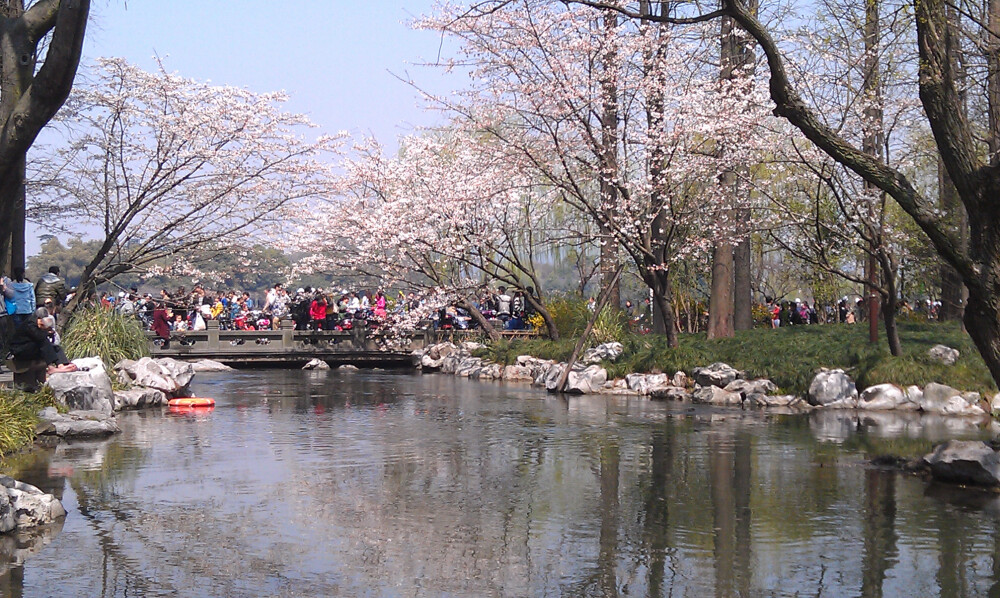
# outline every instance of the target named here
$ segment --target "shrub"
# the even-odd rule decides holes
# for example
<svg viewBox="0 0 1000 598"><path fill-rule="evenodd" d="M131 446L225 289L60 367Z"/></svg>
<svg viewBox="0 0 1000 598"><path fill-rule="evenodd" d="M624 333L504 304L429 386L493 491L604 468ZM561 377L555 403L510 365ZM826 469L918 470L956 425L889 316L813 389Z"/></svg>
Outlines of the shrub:
<svg viewBox="0 0 1000 598"><path fill-rule="evenodd" d="M37 421L37 412L44 408L57 405L51 390L47 387L43 387L38 393L30 393L14 390L0 390L0 456L5 456L29 444L34 440Z"/></svg>
<svg viewBox="0 0 1000 598"><path fill-rule="evenodd" d="M120 314L112 310L98 308L73 312L62 340L62 345L69 358L75 358L99 356L109 369L123 359L138 359L149 354L148 338L140 322L134 317Z"/></svg>
<svg viewBox="0 0 1000 598"><path fill-rule="evenodd" d="M546 307L553 319L561 337L578 336L584 329L591 313L587 307L587 300L580 298L562 297L546 303Z"/></svg>

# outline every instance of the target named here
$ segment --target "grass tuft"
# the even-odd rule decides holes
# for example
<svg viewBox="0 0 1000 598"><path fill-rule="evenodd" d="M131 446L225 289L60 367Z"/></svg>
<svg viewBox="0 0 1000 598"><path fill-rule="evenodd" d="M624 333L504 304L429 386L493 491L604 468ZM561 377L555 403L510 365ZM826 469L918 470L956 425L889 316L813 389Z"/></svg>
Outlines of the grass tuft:
<svg viewBox="0 0 1000 598"><path fill-rule="evenodd" d="M70 359L98 356L102 359L109 370L122 359L138 359L149 354L147 337L139 321L131 316L123 315L109 309L97 308L73 313L62 339L62 346Z"/></svg>

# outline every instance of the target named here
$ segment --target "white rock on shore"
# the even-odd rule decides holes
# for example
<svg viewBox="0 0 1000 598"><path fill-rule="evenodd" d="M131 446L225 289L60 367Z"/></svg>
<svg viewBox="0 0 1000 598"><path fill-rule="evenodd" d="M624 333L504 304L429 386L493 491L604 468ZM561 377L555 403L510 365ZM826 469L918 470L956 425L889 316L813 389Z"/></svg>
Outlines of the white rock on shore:
<svg viewBox="0 0 1000 598"><path fill-rule="evenodd" d="M66 515L66 511L59 500L52 495L44 493L36 487L21 482L7 476L0 476L0 486L4 491L0 493L0 533L6 533L18 529L24 529L41 525L49 524Z"/></svg>

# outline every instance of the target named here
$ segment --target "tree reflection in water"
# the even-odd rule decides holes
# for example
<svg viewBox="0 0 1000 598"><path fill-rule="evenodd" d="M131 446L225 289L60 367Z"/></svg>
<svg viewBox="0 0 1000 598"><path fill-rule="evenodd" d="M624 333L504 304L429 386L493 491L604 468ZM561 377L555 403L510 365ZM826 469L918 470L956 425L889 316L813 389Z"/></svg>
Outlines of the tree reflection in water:
<svg viewBox="0 0 1000 598"><path fill-rule="evenodd" d="M1 596L250 595L698 596L983 595L996 591L1000 558L997 498L926 487L923 481L867 466L867 456L886 443L926 443L942 436L980 437L989 433L974 424L842 413L787 417L623 398L579 397L564 401L526 387L396 373L269 371L200 376L197 391L219 401L213 414L190 418L169 417L158 412L121 414L125 434L105 442L34 453L21 469L27 481L61 491L71 512L60 534L47 536L48 545L10 566L2 578Z"/></svg>

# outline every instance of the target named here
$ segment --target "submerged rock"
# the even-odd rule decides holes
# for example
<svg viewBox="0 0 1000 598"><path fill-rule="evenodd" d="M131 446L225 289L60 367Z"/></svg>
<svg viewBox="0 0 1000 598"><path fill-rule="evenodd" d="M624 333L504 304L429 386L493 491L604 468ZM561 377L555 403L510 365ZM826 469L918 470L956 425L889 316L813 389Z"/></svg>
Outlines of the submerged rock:
<svg viewBox="0 0 1000 598"><path fill-rule="evenodd" d="M1000 457L997 452L981 441L971 441L951 440L936 447L934 451L923 458L923 462L930 468L931 473L935 479L952 483L965 484L994 487L1000 486Z"/></svg>
<svg viewBox="0 0 1000 598"><path fill-rule="evenodd" d="M114 411L137 409L149 407L161 406L167 403L167 395L163 392L153 388L138 387L126 390L114 392Z"/></svg>
<svg viewBox="0 0 1000 598"><path fill-rule="evenodd" d="M100 437L112 435L121 431L114 416L100 411L71 411L65 414L59 414L54 407L49 407L39 412L39 417L45 425L38 430L39 435L53 435L62 438L73 438Z"/></svg>
<svg viewBox="0 0 1000 598"><path fill-rule="evenodd" d="M60 501L50 494L46 494L36 487L13 479L7 476L0 476L0 533L6 533L18 529L22 529L49 524L65 516L66 512Z"/></svg>
<svg viewBox="0 0 1000 598"><path fill-rule="evenodd" d="M322 360L314 358L307 363L301 369L308 370L329 370L330 368L329 364Z"/></svg>
<svg viewBox="0 0 1000 598"><path fill-rule="evenodd" d="M189 362L192 366L195 373L208 372L214 372L231 371L235 369L220 362L208 359L202 359L193 362Z"/></svg>

